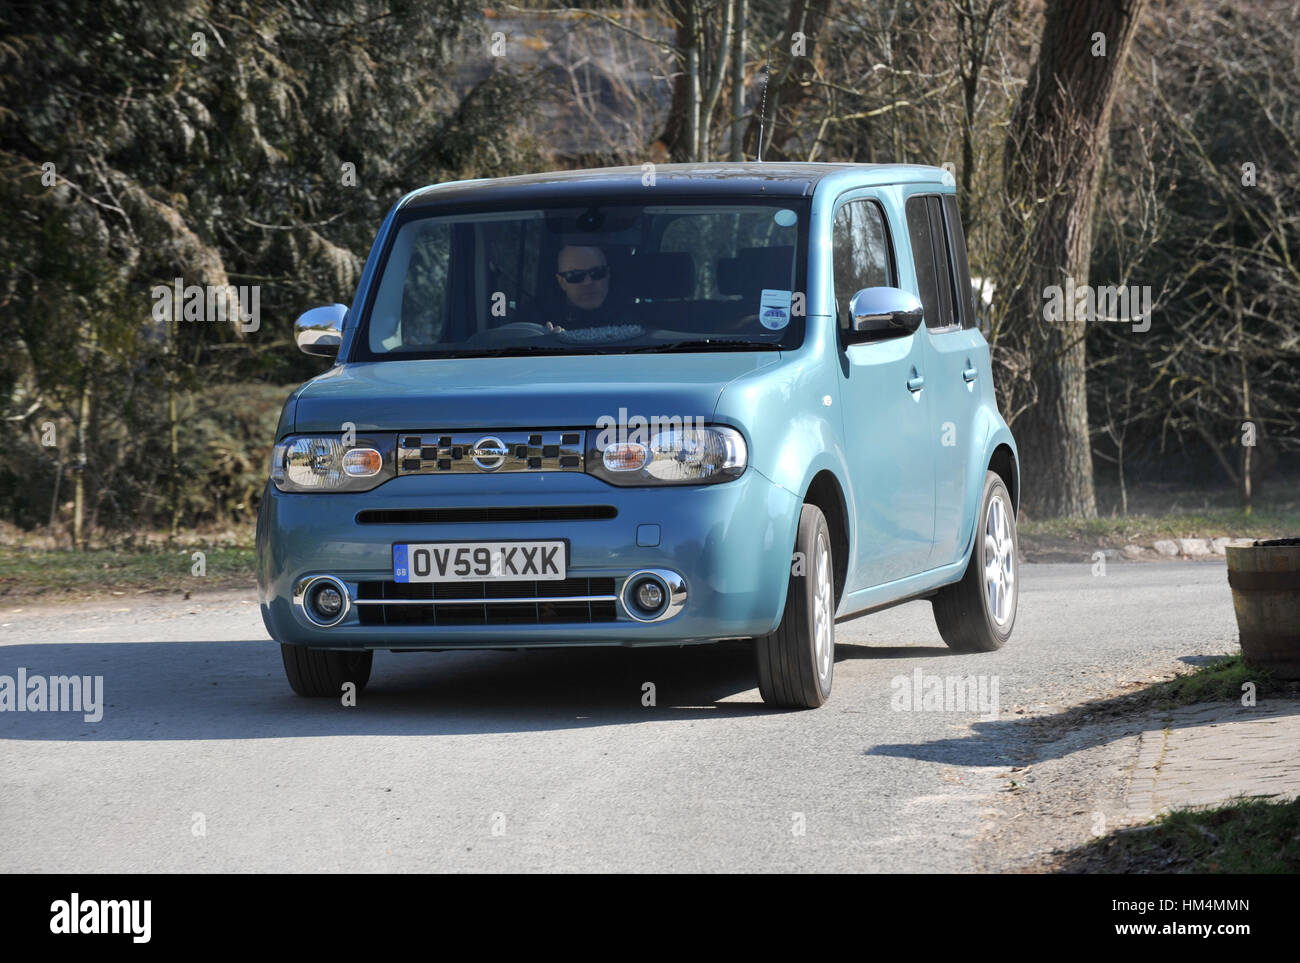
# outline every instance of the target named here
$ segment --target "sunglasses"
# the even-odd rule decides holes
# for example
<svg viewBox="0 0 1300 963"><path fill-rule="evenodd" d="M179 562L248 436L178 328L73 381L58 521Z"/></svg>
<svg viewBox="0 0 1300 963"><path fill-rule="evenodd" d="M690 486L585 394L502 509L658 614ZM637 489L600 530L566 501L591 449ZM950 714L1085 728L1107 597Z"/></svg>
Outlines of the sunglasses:
<svg viewBox="0 0 1300 963"><path fill-rule="evenodd" d="M581 283L588 278L594 281L604 280L609 274L609 266L599 266L594 268L573 270L557 273L566 283L573 284Z"/></svg>

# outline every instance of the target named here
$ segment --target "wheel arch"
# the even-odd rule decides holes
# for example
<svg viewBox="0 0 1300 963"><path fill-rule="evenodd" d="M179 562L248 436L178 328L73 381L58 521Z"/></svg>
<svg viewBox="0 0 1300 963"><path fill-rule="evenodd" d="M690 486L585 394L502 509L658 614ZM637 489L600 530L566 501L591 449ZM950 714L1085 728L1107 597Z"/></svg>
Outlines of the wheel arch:
<svg viewBox="0 0 1300 963"><path fill-rule="evenodd" d="M834 576L835 604L838 608L847 581L847 571L849 566L851 538L848 510L843 488L834 473L828 469L822 469L813 476L804 490L803 503L814 505L820 509L825 517L831 536L832 559L834 564Z"/></svg>
<svg viewBox="0 0 1300 963"><path fill-rule="evenodd" d="M1020 491L1018 462L1015 454L1009 445L1005 443L999 443L989 458L988 469L998 475L1004 481L1012 500L1013 510L1018 516L1018 511Z"/></svg>

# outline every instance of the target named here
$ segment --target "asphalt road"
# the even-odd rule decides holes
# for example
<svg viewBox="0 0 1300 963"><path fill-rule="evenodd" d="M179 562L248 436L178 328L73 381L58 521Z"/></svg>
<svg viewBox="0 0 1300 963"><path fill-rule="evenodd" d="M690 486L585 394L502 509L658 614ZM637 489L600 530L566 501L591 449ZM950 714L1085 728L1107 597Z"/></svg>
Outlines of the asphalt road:
<svg viewBox="0 0 1300 963"><path fill-rule="evenodd" d="M937 637L928 603L914 603L839 625L834 694L825 708L799 712L767 710L758 697L749 650L738 645L652 650L377 654L371 683L355 707L294 697L250 596L227 593L174 601L134 597L106 603L0 607L0 674L103 675L105 708L98 723L74 713L0 711L0 872L313 871L969 871L990 864L979 835L1013 767L1035 749L1026 714L1042 715L1235 646L1236 632L1224 564L1212 563L1112 563L1097 577L1091 563L1023 565L1019 618L1011 643L995 654L952 656ZM924 676L983 677L989 698L996 679L999 711L902 710L896 704L918 668ZM656 706L642 705L644 682L655 683Z"/></svg>

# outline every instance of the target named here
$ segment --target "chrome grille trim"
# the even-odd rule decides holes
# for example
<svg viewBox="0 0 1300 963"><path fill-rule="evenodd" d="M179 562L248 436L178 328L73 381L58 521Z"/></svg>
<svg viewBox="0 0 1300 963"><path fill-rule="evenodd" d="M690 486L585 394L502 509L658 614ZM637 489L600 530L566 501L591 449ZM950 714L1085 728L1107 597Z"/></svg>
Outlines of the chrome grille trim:
<svg viewBox="0 0 1300 963"><path fill-rule="evenodd" d="M386 625L464 626L469 625L537 625L615 623L622 621L615 576L573 576L561 581L432 582L398 583L391 581L363 581L356 583L356 596L352 599L361 626Z"/></svg>
<svg viewBox="0 0 1300 963"><path fill-rule="evenodd" d="M397 435L397 475L466 473L475 474L556 471L585 472L585 431L578 429L524 430L456 432L404 432ZM490 454L497 440L505 450L504 456Z"/></svg>
<svg viewBox="0 0 1300 963"><path fill-rule="evenodd" d="M377 605L475 605L510 603L524 603L528 604L558 602L593 602L618 601L619 595L581 595L577 596L490 597L485 598L451 599L355 599L351 603L358 606Z"/></svg>

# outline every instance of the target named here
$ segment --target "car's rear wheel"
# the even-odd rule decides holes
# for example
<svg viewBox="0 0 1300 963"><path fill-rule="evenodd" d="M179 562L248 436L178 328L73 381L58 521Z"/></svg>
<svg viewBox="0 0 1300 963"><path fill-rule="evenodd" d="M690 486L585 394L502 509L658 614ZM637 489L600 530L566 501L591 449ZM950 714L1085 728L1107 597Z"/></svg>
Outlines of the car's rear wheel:
<svg viewBox="0 0 1300 963"><path fill-rule="evenodd" d="M373 661L373 652L368 650L352 652L316 649L305 646L281 643L282 657L287 678L295 694L308 697L341 697L345 683L352 682L358 694L364 689L369 679Z"/></svg>
<svg viewBox="0 0 1300 963"><path fill-rule="evenodd" d="M1010 496L1002 479L990 470L986 475L977 529L969 563L961 581L943 588L931 600L938 630L948 647L957 652L985 652L1000 649L1010 637L1016 616L1018 596L1018 544L1015 517Z"/></svg>
<svg viewBox="0 0 1300 963"><path fill-rule="evenodd" d="M801 512L784 613L775 633L754 640L760 694L767 705L794 708L814 708L822 705L830 695L834 668L834 578L830 533L823 513L815 505L803 505Z"/></svg>

